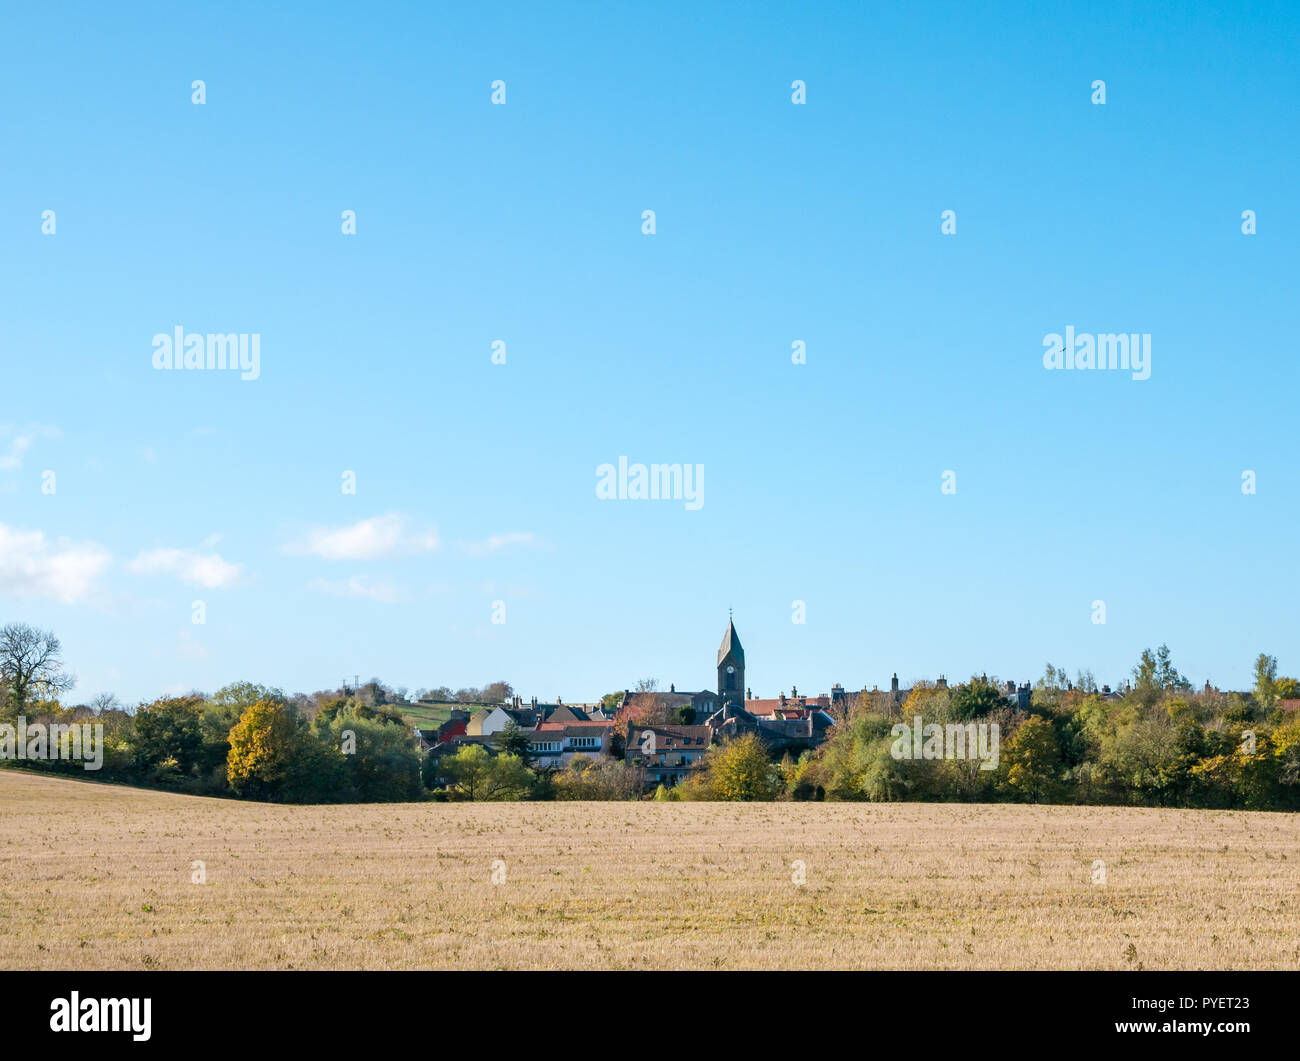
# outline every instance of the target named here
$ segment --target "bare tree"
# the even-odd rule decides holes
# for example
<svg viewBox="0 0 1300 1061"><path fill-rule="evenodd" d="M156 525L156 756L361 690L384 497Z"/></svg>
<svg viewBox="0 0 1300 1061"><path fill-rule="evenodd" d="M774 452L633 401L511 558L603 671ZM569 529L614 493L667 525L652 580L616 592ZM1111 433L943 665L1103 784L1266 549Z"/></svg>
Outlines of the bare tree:
<svg viewBox="0 0 1300 1061"><path fill-rule="evenodd" d="M39 630L26 624L8 624L0 630L0 675L9 687L8 703L15 714L21 714L31 699L51 699L75 685L75 678L65 671L61 658L61 643L52 632Z"/></svg>
<svg viewBox="0 0 1300 1061"><path fill-rule="evenodd" d="M92 698L88 706L93 710L96 715L102 715L110 711L123 710L123 705L113 693L103 692Z"/></svg>

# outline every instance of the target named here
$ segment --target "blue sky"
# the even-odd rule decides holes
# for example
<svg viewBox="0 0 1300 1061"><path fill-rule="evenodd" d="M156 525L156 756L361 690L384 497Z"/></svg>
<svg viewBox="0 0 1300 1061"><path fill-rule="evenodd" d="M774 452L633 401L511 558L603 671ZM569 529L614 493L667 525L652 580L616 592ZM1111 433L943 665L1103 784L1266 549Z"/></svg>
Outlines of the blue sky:
<svg viewBox="0 0 1300 1061"><path fill-rule="evenodd" d="M904 5L664 5L379 5L360 17L343 5L46 6L4 14L0 45L0 342L6 399L0 413L0 617L55 629L83 698L109 690L130 701L242 679L311 691L356 673L411 687L512 681L522 694L587 700L650 675L683 688L708 688L728 608L734 609L756 695L985 672L1024 681L1048 662L1122 681L1142 648L1165 641L1189 677L1241 688L1259 650L1299 673L1296 550L1296 280L1300 11L1294 4L1210 5ZM1152 376L1044 370L1043 337L1065 329L1151 334ZM596 499L596 466L619 460L704 465L704 503ZM154 334L258 333L261 376L152 368ZM956 211L957 234L940 234L942 211ZM340 233L342 211L356 211L357 234ZM807 364L791 364L792 341L807 343Z"/></svg>

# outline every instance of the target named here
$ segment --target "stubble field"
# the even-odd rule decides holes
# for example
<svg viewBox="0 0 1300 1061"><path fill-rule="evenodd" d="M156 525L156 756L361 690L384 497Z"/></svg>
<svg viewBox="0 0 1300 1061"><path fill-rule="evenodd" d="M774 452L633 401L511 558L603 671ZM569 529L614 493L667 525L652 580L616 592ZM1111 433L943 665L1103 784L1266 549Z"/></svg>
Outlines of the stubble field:
<svg viewBox="0 0 1300 1061"><path fill-rule="evenodd" d="M1262 813L1105 808L898 804L426 804L290 807L196 798L0 770L0 968L13 969L556 969L859 969L1299 968L1300 816ZM207 883L191 883L201 861Z"/></svg>

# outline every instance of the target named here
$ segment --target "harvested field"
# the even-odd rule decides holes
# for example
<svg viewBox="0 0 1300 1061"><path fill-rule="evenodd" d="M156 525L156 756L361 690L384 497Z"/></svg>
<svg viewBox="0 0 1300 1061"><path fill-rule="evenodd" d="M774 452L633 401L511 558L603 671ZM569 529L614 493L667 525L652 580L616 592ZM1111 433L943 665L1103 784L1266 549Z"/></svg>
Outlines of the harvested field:
<svg viewBox="0 0 1300 1061"><path fill-rule="evenodd" d="M955 804L528 803L277 806L182 796L1 770L0 775L0 967L11 969L409 969L413 968L852 969L1300 968L1300 816L1277 813ZM203 862L206 884L191 883L195 862ZM1097 860L1105 863L1105 883L1093 883Z"/></svg>

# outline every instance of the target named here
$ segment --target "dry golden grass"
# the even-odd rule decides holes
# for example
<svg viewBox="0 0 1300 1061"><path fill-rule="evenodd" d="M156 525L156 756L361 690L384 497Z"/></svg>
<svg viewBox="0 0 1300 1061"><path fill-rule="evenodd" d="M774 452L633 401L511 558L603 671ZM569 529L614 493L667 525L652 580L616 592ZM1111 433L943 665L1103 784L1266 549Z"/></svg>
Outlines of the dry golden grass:
<svg viewBox="0 0 1300 1061"><path fill-rule="evenodd" d="M187 797L0 771L0 967L13 969L480 968L764 969L769 968L1295 968L1300 966L1300 815L1104 808L891 804L419 804L330 807L286 807ZM190 883L194 860L206 862L207 884ZM1090 883L1096 859L1106 862L1107 884ZM492 862L506 863L506 884L491 884ZM806 864L806 884L792 883L794 860Z"/></svg>

